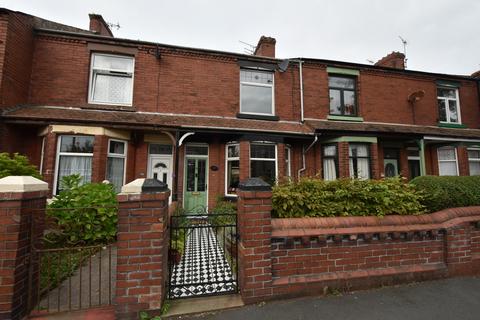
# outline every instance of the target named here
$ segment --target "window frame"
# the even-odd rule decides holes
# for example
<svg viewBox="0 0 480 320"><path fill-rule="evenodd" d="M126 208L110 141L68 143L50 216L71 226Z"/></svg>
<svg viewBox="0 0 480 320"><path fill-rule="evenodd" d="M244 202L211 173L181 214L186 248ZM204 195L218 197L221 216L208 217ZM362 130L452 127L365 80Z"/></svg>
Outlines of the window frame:
<svg viewBox="0 0 480 320"><path fill-rule="evenodd" d="M469 176L472 176L470 166L470 162L476 162L480 163L480 157L478 158L470 158L468 151L479 151L480 153L480 147L469 147L471 148L467 148L467 156L469 167ZM475 175L473 176L477 176L479 175Z"/></svg>
<svg viewBox="0 0 480 320"><path fill-rule="evenodd" d="M349 168L350 166L350 159L355 159L352 166L354 168L354 172L349 172L349 174L350 178L368 180L368 179L372 179L372 165L371 148L371 144L369 143L349 143ZM364 159L368 159L368 164L369 174L368 178L364 179L358 177L358 161L356 167L355 165L355 161L359 158ZM356 156L357 157L350 156L350 146L360 145L368 147L367 148L367 156L360 156L362 157ZM355 168L357 168L356 172L355 173Z"/></svg>
<svg viewBox="0 0 480 320"><path fill-rule="evenodd" d="M291 172L292 174L291 165L292 161L291 156L292 152L290 151L292 150L291 146L287 145L285 147L285 176L288 177L292 177Z"/></svg>
<svg viewBox="0 0 480 320"><path fill-rule="evenodd" d="M241 68L239 75L239 82L240 86L239 90L240 94L239 95L240 100L239 103L239 113L248 115L267 116L275 116L275 71L271 70L259 68ZM242 89L243 85L261 87L271 87L272 94L271 113L250 112L246 112L242 111ZM272 85L249 82L245 82L241 80L241 71L250 71L268 73L272 74Z"/></svg>
<svg viewBox="0 0 480 320"><path fill-rule="evenodd" d="M329 115L337 116L354 117L359 117L358 96L357 90L358 86L358 76L332 73L328 73L328 86L329 108ZM330 87L330 77L340 78L353 79L354 81L354 89L349 89L334 87ZM339 90L341 94L340 93L341 109L341 113L337 114L331 113L331 109L330 104L331 101L330 92L331 89L335 90ZM354 91L354 110L353 114L345 114L344 91Z"/></svg>
<svg viewBox="0 0 480 320"><path fill-rule="evenodd" d="M90 56L90 65L89 76L90 74L88 93L88 104L107 105L130 106L133 106L133 97L135 66L135 58L134 56L118 54L111 54L100 52L92 52ZM94 93L94 59L95 56L118 57L125 58L129 58L132 60L131 85L130 89L131 91L131 101L127 103L119 103L111 102L97 101L93 99ZM99 74L109 74L112 72L119 76L123 74L129 74L123 70L109 69L98 69L104 71Z"/></svg>
<svg viewBox="0 0 480 320"><path fill-rule="evenodd" d="M437 95L437 108L439 123L452 124L462 124L461 115L460 101L459 96L459 88L455 87L443 86L437 86L436 91L437 89L436 97ZM449 101L455 101L456 105L458 120L457 122L453 122L451 121L450 116ZM446 97L440 97L438 94L438 89L456 90L455 91L455 99ZM444 100L445 104L446 116L446 121L441 121L440 118L440 109L438 103L440 99Z"/></svg>
<svg viewBox="0 0 480 320"><path fill-rule="evenodd" d="M68 136L89 137L93 137L93 149L95 144L95 136L82 134L59 134L57 140L57 147L55 161L55 169L53 187L53 195L57 195L60 190L58 189L59 185L59 181L58 177L59 173L60 156L79 156L84 157L89 156L92 160L92 170L91 175L93 175L93 162L94 148L91 153L77 152L79 153L73 152L61 152L61 146L62 138Z"/></svg>
<svg viewBox="0 0 480 320"><path fill-rule="evenodd" d="M108 167L108 158L120 158L124 160L123 175L122 186L124 185L126 180L127 162L128 149L128 145L127 141L118 139L110 139L109 138L107 148L108 146L107 153L107 161L105 169L105 179L107 179ZM110 144L112 141L116 142L120 142L124 144L124 151L123 155L110 152ZM109 182L111 183L110 179Z"/></svg>
<svg viewBox="0 0 480 320"><path fill-rule="evenodd" d="M335 180L339 179L339 155L338 144L336 143L328 143L326 144L322 144L321 149L322 169L322 179L326 181L335 181L333 180L325 180L324 160L327 159L332 159L334 160L335 168L335 172L336 178ZM326 147L330 147L332 146L336 147L335 148L335 155L333 156L326 156L325 153L325 149Z"/></svg>
<svg viewBox="0 0 480 320"><path fill-rule="evenodd" d="M251 142L249 148L249 175L251 178L251 162L254 161L274 161L275 165L275 183L273 184L276 184L278 180L278 147L276 143L269 142L265 141L254 141L256 142ZM251 146L254 145L273 145L275 148L275 157L274 159L270 158L252 158L251 155Z"/></svg>
<svg viewBox="0 0 480 320"><path fill-rule="evenodd" d="M240 167L240 144L237 142L231 142L226 144L225 149L225 188L224 193L226 197L236 197L239 195L235 194L228 193L228 165L229 161L238 161L239 163L239 169ZM228 154L228 147L232 146L236 146L237 145L239 149L239 156L237 157L229 157Z"/></svg>
<svg viewBox="0 0 480 320"><path fill-rule="evenodd" d="M438 147L437 150L438 169L438 175L441 176L448 176L446 175L441 175L440 172L440 162L451 162L455 161L456 166L456 175L453 176L459 176L459 168L458 157L457 148L453 146L444 146L442 147ZM454 148L455 160L441 160L439 154L439 150L441 149L445 149L448 148Z"/></svg>

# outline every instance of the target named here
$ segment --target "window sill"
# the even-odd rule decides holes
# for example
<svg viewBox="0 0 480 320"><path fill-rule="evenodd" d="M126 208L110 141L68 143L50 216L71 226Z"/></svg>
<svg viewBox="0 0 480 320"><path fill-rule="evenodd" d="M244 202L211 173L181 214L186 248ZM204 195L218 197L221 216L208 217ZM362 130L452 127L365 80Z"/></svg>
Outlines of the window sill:
<svg viewBox="0 0 480 320"><path fill-rule="evenodd" d="M364 121L363 117L353 116L348 116L332 115L328 115L327 118L328 120L345 121L358 122L362 122Z"/></svg>
<svg viewBox="0 0 480 320"><path fill-rule="evenodd" d="M453 123L445 123L441 122L437 125L440 127L447 128L467 128L467 126L463 124Z"/></svg>
<svg viewBox="0 0 480 320"><path fill-rule="evenodd" d="M88 103L89 104L81 105L80 108L85 109L108 110L119 111L136 111L135 107L131 106L113 105L100 104Z"/></svg>
<svg viewBox="0 0 480 320"><path fill-rule="evenodd" d="M264 120L271 121L277 121L279 120L279 116L263 115L249 114L241 113L237 113L236 117L242 119Z"/></svg>

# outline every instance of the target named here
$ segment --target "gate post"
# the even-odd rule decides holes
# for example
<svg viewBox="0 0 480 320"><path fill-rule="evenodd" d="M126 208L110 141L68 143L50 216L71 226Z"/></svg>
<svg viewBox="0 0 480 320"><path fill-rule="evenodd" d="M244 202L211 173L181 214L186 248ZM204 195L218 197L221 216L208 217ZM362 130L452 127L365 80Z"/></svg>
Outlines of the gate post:
<svg viewBox="0 0 480 320"><path fill-rule="evenodd" d="M48 191L48 184L31 176L11 176L0 179L0 319L20 319L27 316L29 304L29 265L34 262L30 258L31 247L42 235L44 226L43 219L45 212L46 198ZM33 277L30 281L32 285L36 286L38 282L38 268L32 266L30 270L34 270Z"/></svg>
<svg viewBox="0 0 480 320"><path fill-rule="evenodd" d="M237 209L238 213L238 225L240 237L239 244L239 277L238 281L242 298L245 303L252 303L264 300L268 300L272 293L272 273L271 250L271 237L272 227L271 223L272 197L271 186L259 178L251 178L239 184Z"/></svg>
<svg viewBox="0 0 480 320"><path fill-rule="evenodd" d="M155 310L160 309L165 296L168 271L168 248L169 244L168 223L168 202L170 191L165 183L152 179L138 179L122 187L122 191L117 197L119 204L118 218L117 253L117 268L115 310L117 319L136 319L138 312L144 310Z"/></svg>

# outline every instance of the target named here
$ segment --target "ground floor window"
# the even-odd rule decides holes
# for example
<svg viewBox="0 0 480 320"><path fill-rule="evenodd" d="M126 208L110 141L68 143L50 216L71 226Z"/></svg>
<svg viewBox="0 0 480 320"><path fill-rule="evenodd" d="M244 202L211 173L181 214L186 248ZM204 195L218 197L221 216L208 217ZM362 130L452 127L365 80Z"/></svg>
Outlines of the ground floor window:
<svg viewBox="0 0 480 320"><path fill-rule="evenodd" d="M277 162L277 154L276 145L272 144L262 143L250 143L250 177L258 177L262 179L266 182L272 185L276 182Z"/></svg>
<svg viewBox="0 0 480 320"><path fill-rule="evenodd" d="M285 172L287 177L291 177L291 148L290 146L286 146L285 149Z"/></svg>
<svg viewBox="0 0 480 320"><path fill-rule="evenodd" d="M127 149L127 145L125 141L115 140L111 139L109 141L107 161L106 174L106 179L111 183L112 183L116 191L120 192L122 187L124 183L125 173L125 168Z"/></svg>
<svg viewBox="0 0 480 320"><path fill-rule="evenodd" d="M370 159L369 144L349 144L349 161L350 177L354 178L363 179L370 179Z"/></svg>
<svg viewBox="0 0 480 320"><path fill-rule="evenodd" d="M410 180L415 178L416 177L421 175L420 168L420 152L418 148L413 147L407 149L408 157L409 177Z"/></svg>
<svg viewBox="0 0 480 320"><path fill-rule="evenodd" d="M62 190L62 182L63 177L75 174L79 174L82 179L81 183L87 183L91 182L94 136L65 135L61 135L58 140L57 161L56 183L55 190L55 194Z"/></svg>
<svg viewBox="0 0 480 320"><path fill-rule="evenodd" d="M437 149L438 156L439 170L439 176L457 176L458 174L457 152L455 147L441 147Z"/></svg>
<svg viewBox="0 0 480 320"><path fill-rule="evenodd" d="M228 144L226 147L226 187L225 194L229 196L236 196L236 192L240 179L240 160L239 155L240 153L239 148L239 144Z"/></svg>
<svg viewBox="0 0 480 320"><path fill-rule="evenodd" d="M338 179L338 156L337 145L324 145L322 148L323 170L323 179L329 181Z"/></svg>
<svg viewBox="0 0 480 320"><path fill-rule="evenodd" d="M473 176L480 175L480 148L470 148L472 149L468 149L468 153L469 167L470 175Z"/></svg>
<svg viewBox="0 0 480 320"><path fill-rule="evenodd" d="M400 174L399 169L399 153L400 155L399 149L389 148L384 148L384 173L385 177L394 177Z"/></svg>

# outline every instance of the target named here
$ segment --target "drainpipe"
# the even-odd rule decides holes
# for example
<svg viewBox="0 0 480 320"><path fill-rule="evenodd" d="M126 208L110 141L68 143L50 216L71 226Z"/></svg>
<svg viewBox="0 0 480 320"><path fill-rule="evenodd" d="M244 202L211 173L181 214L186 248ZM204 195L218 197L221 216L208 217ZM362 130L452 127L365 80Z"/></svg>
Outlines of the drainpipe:
<svg viewBox="0 0 480 320"><path fill-rule="evenodd" d="M178 182L179 162L179 141L180 135L179 130L176 130L175 135L175 162L174 183L174 188L172 185L172 201L177 201L178 199Z"/></svg>
<svg viewBox="0 0 480 320"><path fill-rule="evenodd" d="M305 146L303 146L302 155L302 168L298 170L298 178L300 178L302 173L302 172L306 170L306 158L305 156L308 151L313 147L318 140L318 135L320 134L315 134L314 140L305 150Z"/></svg>
<svg viewBox="0 0 480 320"><path fill-rule="evenodd" d="M300 58L298 61L299 67L299 72L300 90L300 98L301 116L301 122L304 123L304 101L303 82L303 62Z"/></svg>

